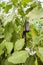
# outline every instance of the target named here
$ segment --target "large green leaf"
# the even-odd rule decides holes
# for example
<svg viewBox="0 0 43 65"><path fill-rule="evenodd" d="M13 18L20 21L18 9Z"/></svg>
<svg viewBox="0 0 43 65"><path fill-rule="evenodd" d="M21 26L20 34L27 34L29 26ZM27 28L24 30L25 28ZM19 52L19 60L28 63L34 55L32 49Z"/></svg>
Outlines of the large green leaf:
<svg viewBox="0 0 43 65"><path fill-rule="evenodd" d="M14 64L25 63L25 62L28 57L29 56L27 51L17 51L13 53L11 57L8 58L8 61Z"/></svg>
<svg viewBox="0 0 43 65"><path fill-rule="evenodd" d="M43 62L43 47L39 47L37 51L37 56L39 57L42 62Z"/></svg>
<svg viewBox="0 0 43 65"><path fill-rule="evenodd" d="M24 39L19 39L21 40L17 40L15 44L14 50L16 51L17 50L21 50L23 48L24 44L25 44Z"/></svg>

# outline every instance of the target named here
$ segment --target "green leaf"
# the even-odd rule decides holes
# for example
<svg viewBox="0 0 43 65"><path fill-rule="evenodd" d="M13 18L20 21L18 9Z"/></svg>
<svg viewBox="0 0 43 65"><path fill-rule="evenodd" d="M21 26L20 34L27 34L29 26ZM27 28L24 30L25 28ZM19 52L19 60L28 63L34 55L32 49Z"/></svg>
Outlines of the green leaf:
<svg viewBox="0 0 43 65"><path fill-rule="evenodd" d="M5 48L7 51L6 50L7 54L10 54L13 48L13 43L11 42L9 42L5 40L0 44L0 50L4 51ZM1 52L1 51L0 51Z"/></svg>
<svg viewBox="0 0 43 65"><path fill-rule="evenodd" d="M33 41L33 45L40 45L41 46L42 45L43 48L43 45L42 44L41 42L40 44L40 40L42 42L43 39L43 36L37 36Z"/></svg>
<svg viewBox="0 0 43 65"><path fill-rule="evenodd" d="M38 5L38 8L41 8L41 3L39 1L37 5Z"/></svg>
<svg viewBox="0 0 43 65"><path fill-rule="evenodd" d="M2 35L3 34L3 31L4 29L2 27L0 27L0 35ZM0 25L1 26L1 25Z"/></svg>
<svg viewBox="0 0 43 65"><path fill-rule="evenodd" d="M32 8L28 8L26 11L26 15L27 14L34 8L30 7Z"/></svg>
<svg viewBox="0 0 43 65"><path fill-rule="evenodd" d="M17 17L16 16L15 23L17 26L21 25L22 22L19 17Z"/></svg>
<svg viewBox="0 0 43 65"><path fill-rule="evenodd" d="M25 14L22 7L20 6L18 10L18 13L23 16L25 16Z"/></svg>
<svg viewBox="0 0 43 65"><path fill-rule="evenodd" d="M22 4L25 8L27 4L33 0L21 0L21 1Z"/></svg>
<svg viewBox="0 0 43 65"><path fill-rule="evenodd" d="M16 65L7 61L9 60L5 60L4 65Z"/></svg>
<svg viewBox="0 0 43 65"><path fill-rule="evenodd" d="M5 6L5 2L2 2L0 5L0 7L4 7Z"/></svg>
<svg viewBox="0 0 43 65"><path fill-rule="evenodd" d="M31 57L27 58L26 63L25 61L24 65L34 65L34 59L35 61L34 57L30 56Z"/></svg>
<svg viewBox="0 0 43 65"><path fill-rule="evenodd" d="M11 39L13 31L14 31L13 23L12 22L8 22L5 27L4 34L5 35L5 39L9 41Z"/></svg>
<svg viewBox="0 0 43 65"><path fill-rule="evenodd" d="M2 7L1 3L0 6L1 7Z"/></svg>
<svg viewBox="0 0 43 65"><path fill-rule="evenodd" d="M1 43L0 46L0 57L4 52L4 51L2 47L1 48Z"/></svg>
<svg viewBox="0 0 43 65"><path fill-rule="evenodd" d="M35 29L31 29L31 33L32 39L33 41L36 37L37 39L37 31L36 33Z"/></svg>
<svg viewBox="0 0 43 65"><path fill-rule="evenodd" d="M5 6L5 2L3 2L1 4L3 8Z"/></svg>
<svg viewBox="0 0 43 65"><path fill-rule="evenodd" d="M4 34L3 36L4 30L3 32L4 29L0 27L0 38L4 38Z"/></svg>
<svg viewBox="0 0 43 65"><path fill-rule="evenodd" d="M35 2L33 2L30 6L33 8L37 6L37 3Z"/></svg>
<svg viewBox="0 0 43 65"><path fill-rule="evenodd" d="M26 11L26 15L27 14L33 10L33 7L34 9L37 5L36 1L35 3L34 1L31 5L30 3L30 9L29 7Z"/></svg>
<svg viewBox="0 0 43 65"><path fill-rule="evenodd" d="M4 45L3 41L0 45L0 54L1 56L4 52Z"/></svg>
<svg viewBox="0 0 43 65"><path fill-rule="evenodd" d="M38 65L38 61L36 57L34 64L34 65Z"/></svg>
<svg viewBox="0 0 43 65"><path fill-rule="evenodd" d="M37 56L39 57L42 62L43 62L43 47L39 47L37 51Z"/></svg>
<svg viewBox="0 0 43 65"><path fill-rule="evenodd" d="M18 37L15 31L14 30L11 40L15 45L16 40L17 42L17 37Z"/></svg>
<svg viewBox="0 0 43 65"><path fill-rule="evenodd" d="M7 54L10 54L13 48L13 43L11 42L7 42L6 40L5 45L5 46L7 50Z"/></svg>
<svg viewBox="0 0 43 65"><path fill-rule="evenodd" d="M13 2L14 6L16 6L18 2L18 0L10 0Z"/></svg>
<svg viewBox="0 0 43 65"><path fill-rule="evenodd" d="M40 59L38 59L38 65L43 65L43 62L40 61Z"/></svg>
<svg viewBox="0 0 43 65"><path fill-rule="evenodd" d="M25 62L28 57L28 52L26 51L16 51L18 52L14 52L11 57L8 58L8 62L10 62L14 64L25 63Z"/></svg>
<svg viewBox="0 0 43 65"><path fill-rule="evenodd" d="M14 50L16 51L17 50L21 50L23 48L24 44L25 44L24 39L19 39L21 40L17 40L15 44Z"/></svg>
<svg viewBox="0 0 43 65"><path fill-rule="evenodd" d="M12 4L9 4L8 6L7 4L4 10L7 14L8 12L12 7Z"/></svg>
<svg viewBox="0 0 43 65"><path fill-rule="evenodd" d="M4 38L4 35L0 35L0 38Z"/></svg>
<svg viewBox="0 0 43 65"><path fill-rule="evenodd" d="M36 19L36 21L40 19L42 16L43 18L43 9L41 8L36 7L30 12L29 12L28 16L30 21L35 21ZM40 14L40 12L41 12L41 13Z"/></svg>
<svg viewBox="0 0 43 65"><path fill-rule="evenodd" d="M6 60L4 59L2 60L1 61L1 65L14 65L16 64L9 63L7 59Z"/></svg>

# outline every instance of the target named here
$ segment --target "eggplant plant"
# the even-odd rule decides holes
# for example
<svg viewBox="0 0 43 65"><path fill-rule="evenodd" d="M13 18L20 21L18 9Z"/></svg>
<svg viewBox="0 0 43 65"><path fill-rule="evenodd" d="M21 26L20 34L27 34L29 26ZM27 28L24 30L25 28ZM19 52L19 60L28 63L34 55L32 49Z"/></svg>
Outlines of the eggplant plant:
<svg viewBox="0 0 43 65"><path fill-rule="evenodd" d="M43 10L41 6L41 3L37 1L31 0L9 0L11 1L7 2L2 1L0 4L0 12L2 12L2 14L0 14L0 65L43 65Z"/></svg>

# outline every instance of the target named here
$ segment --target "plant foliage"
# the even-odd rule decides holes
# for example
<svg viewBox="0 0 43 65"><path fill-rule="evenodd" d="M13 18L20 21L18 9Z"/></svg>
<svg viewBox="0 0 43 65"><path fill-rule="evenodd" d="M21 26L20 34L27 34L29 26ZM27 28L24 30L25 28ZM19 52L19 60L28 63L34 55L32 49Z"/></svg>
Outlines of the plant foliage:
<svg viewBox="0 0 43 65"><path fill-rule="evenodd" d="M8 2L1 2L0 5L0 12L2 12L0 15L0 65L43 65L43 10L41 6L41 3L35 0L11 0ZM27 22L29 22L29 26L28 27L29 31L27 32L26 33L25 27L25 22L29 21ZM22 37L24 34L25 37L24 38ZM26 37L25 35L26 34Z"/></svg>

